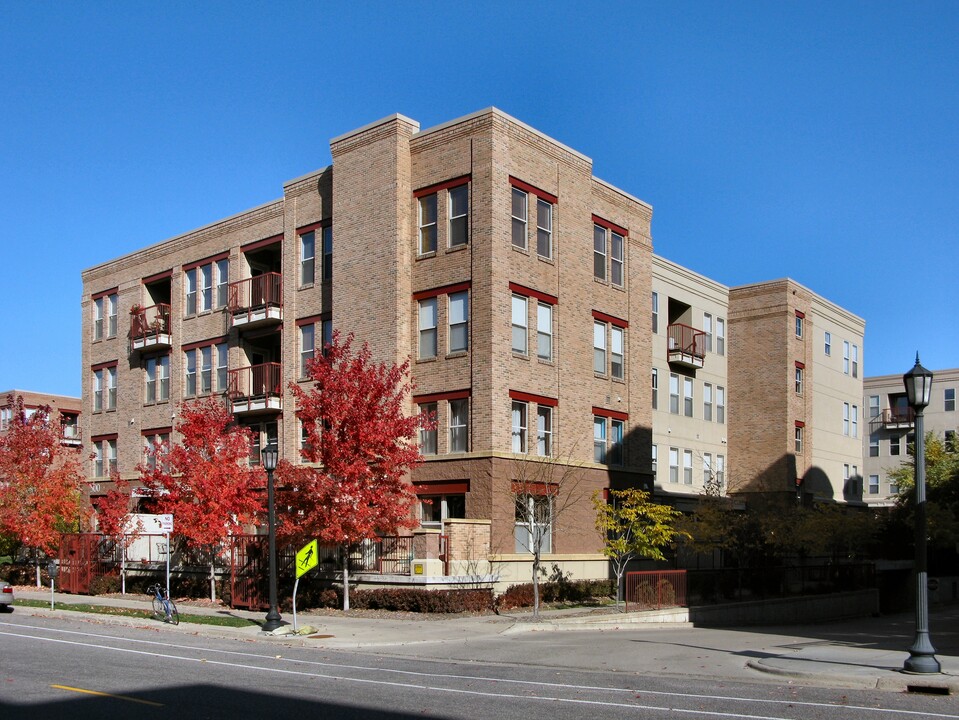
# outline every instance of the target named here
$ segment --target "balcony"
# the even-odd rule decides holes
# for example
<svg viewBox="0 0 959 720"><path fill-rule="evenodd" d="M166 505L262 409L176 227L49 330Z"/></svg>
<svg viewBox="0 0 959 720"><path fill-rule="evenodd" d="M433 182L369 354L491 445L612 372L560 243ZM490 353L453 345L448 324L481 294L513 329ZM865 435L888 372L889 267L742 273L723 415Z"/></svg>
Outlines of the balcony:
<svg viewBox="0 0 959 720"><path fill-rule="evenodd" d="M670 324L667 332L668 354L667 358L669 363L695 369L703 369L706 349L706 337L705 332L683 324Z"/></svg>
<svg viewBox="0 0 959 720"><path fill-rule="evenodd" d="M892 430L903 429L910 429L914 427L915 414L913 408L904 408L886 409L878 416L871 418L870 423L873 427L877 426L882 429Z"/></svg>
<svg viewBox="0 0 959 720"><path fill-rule="evenodd" d="M168 349L172 346L171 325L171 309L169 304L159 304L143 308L134 307L131 313L131 351L160 349Z"/></svg>
<svg viewBox="0 0 959 720"><path fill-rule="evenodd" d="M282 379L280 363L266 363L258 365L228 370L228 394L232 412L236 415L247 415L282 411Z"/></svg>
<svg viewBox="0 0 959 720"><path fill-rule="evenodd" d="M81 444L81 431L79 425L74 423L66 423L61 426L61 436L60 441L62 445L70 447L79 447Z"/></svg>
<svg viewBox="0 0 959 720"><path fill-rule="evenodd" d="M229 284L228 305L229 313L233 327L257 327L282 322L282 277L280 273L271 272Z"/></svg>

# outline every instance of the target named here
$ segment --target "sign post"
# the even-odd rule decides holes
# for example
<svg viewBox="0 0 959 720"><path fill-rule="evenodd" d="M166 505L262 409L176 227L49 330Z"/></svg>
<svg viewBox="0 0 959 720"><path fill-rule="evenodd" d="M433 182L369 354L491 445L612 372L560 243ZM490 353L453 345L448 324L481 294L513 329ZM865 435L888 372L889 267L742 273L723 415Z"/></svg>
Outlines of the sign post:
<svg viewBox="0 0 959 720"><path fill-rule="evenodd" d="M318 565L318 544L315 538L297 552L296 557L296 577L293 592L293 631L296 632L298 628L297 624L296 605L296 594L300 577L305 574Z"/></svg>
<svg viewBox="0 0 959 720"><path fill-rule="evenodd" d="M161 531L164 533L166 545L166 596L170 597L170 535L173 530L173 514L162 514L157 516L157 522Z"/></svg>

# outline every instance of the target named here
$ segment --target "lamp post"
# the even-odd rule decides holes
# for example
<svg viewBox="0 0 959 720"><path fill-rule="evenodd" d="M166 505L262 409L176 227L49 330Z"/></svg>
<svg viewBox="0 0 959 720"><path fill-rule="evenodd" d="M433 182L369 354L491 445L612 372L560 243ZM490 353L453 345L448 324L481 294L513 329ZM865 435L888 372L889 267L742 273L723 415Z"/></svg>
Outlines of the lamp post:
<svg viewBox="0 0 959 720"><path fill-rule="evenodd" d="M269 608L262 628L263 632L271 632L283 624L278 610L277 591L276 520L275 516L274 475L278 460L278 449L276 443L271 443L263 449L261 456L263 466L267 473L268 483L269 569Z"/></svg>
<svg viewBox="0 0 959 720"><path fill-rule="evenodd" d="M916 625L914 641L909 650L910 656L904 663L903 671L916 674L939 673L941 669L940 664L934 655L935 650L929 638L928 623L928 593L926 532L925 453L923 422L923 410L929 404L933 374L920 365L917 353L915 366L903 376L908 402L915 414L915 526L916 612Z"/></svg>

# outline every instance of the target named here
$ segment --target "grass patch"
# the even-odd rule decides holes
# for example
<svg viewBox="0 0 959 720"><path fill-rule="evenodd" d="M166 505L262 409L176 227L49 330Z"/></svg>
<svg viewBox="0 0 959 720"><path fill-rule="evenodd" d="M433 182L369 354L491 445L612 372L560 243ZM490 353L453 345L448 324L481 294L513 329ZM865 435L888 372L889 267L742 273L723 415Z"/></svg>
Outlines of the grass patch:
<svg viewBox="0 0 959 720"><path fill-rule="evenodd" d="M79 603L68 603L56 602L53 609L137 618L148 620L154 620L153 616L151 611L146 610ZM260 625L256 621L228 615L205 615L187 614L181 612L179 616L180 622L216 626L241 628ZM47 601L30 599L20 599L13 602L14 607L26 607L49 608L51 604Z"/></svg>

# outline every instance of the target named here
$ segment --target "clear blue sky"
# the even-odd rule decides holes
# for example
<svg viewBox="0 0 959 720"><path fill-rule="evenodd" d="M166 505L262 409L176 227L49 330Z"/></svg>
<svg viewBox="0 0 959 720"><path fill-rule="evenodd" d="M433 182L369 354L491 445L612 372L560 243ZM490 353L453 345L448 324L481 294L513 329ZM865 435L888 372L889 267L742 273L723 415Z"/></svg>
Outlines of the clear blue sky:
<svg viewBox="0 0 959 720"><path fill-rule="evenodd" d="M929 369L959 367L959 322L956 318L959 265L959 2L466 3L10 2L0 3L0 236L4 273L0 326L0 386L79 395L81 270L281 196L283 182L329 164L329 139L397 111L427 127L494 105L594 159L594 174L652 204L655 252L729 286L789 276L867 320L863 368L868 375L906 372L918 351Z"/></svg>

